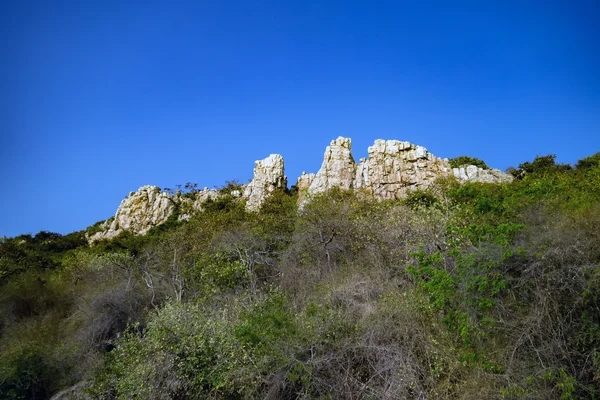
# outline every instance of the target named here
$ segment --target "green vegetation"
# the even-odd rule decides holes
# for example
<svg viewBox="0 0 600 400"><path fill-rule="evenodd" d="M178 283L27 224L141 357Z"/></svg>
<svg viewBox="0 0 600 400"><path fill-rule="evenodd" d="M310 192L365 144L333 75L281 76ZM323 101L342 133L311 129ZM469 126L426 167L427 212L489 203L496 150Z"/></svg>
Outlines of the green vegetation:
<svg viewBox="0 0 600 400"><path fill-rule="evenodd" d="M490 169L487 165L483 160L473 157L462 155L464 156L459 156L449 160L451 168L457 168L468 165L473 165L485 169Z"/></svg>
<svg viewBox="0 0 600 400"><path fill-rule="evenodd" d="M405 200L376 202L337 189L320 195L298 211L294 193L276 191L258 213L246 213L243 202L230 192L241 189L234 181L221 189L226 195L205 205L204 210L184 222L175 218L139 237L126 233L88 247L82 231L63 236L49 232L0 239L0 397L8 399L43 399L74 385L91 398L118 399L174 398L257 399L382 399L391 398L482 399L591 399L600 398L600 157L599 153L580 160L575 167L557 164L551 154L520 165L511 184L459 183L453 179L442 179L426 191L411 191Z"/></svg>

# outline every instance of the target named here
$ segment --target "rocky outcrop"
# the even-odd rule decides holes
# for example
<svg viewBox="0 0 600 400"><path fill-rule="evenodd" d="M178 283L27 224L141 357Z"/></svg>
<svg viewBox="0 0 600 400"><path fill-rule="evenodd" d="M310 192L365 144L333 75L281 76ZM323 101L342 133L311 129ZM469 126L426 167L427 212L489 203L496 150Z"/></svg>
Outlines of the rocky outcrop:
<svg viewBox="0 0 600 400"><path fill-rule="evenodd" d="M201 190L183 194L179 190L173 195L162 190L158 187L149 185L139 188L137 192L131 192L121 203L114 216L99 226L100 231L88 236L88 241L92 243L101 240L113 238L125 231L129 231L135 234L145 234L153 227L166 222L173 214L177 210L179 214L178 220L188 220L192 214L203 209L203 204L209 200L216 200L222 195L218 190L205 188Z"/></svg>
<svg viewBox="0 0 600 400"><path fill-rule="evenodd" d="M105 226L106 230L97 233L88 238L92 242L103 239L111 239L127 229L137 234L143 234L153 227L166 221L176 208L176 205L171 195L162 191L158 186L142 186L137 192L131 192L121 203L112 221L109 226Z"/></svg>
<svg viewBox="0 0 600 400"><path fill-rule="evenodd" d="M88 236L88 241L92 243L100 240L113 238L125 231L129 231L135 234L145 234L153 227L163 223L177 210L179 214L178 220L188 220L195 212L202 211L204 203L209 200L216 200L225 194L218 190L205 188L201 190L183 194L179 191L173 195L163 191L158 186L143 186L136 192L132 192L121 203L114 217L99 226L100 231ZM248 211L256 211L274 190L287 187L287 179L284 174L284 162L282 156L277 154L273 154L263 160L255 161L254 178L242 191L234 190L229 194L234 197L246 199L246 207Z"/></svg>
<svg viewBox="0 0 600 400"><path fill-rule="evenodd" d="M439 158L430 153L425 147L397 140L376 140L368 150L368 157L355 164L351 154L351 139L340 137L327 146L322 166L314 178L309 174L303 174L298 180L297 186L301 195L300 200L301 205L313 195L335 187L356 190L357 194L368 195L380 200L401 198L405 197L408 191L427 188L439 177L455 175L460 181L503 183L512 181L512 176L495 169L487 170L473 166L468 166L452 169L448 160Z"/></svg>
<svg viewBox="0 0 600 400"><path fill-rule="evenodd" d="M203 204L209 200L216 200L222 195L217 189L210 189L205 187L204 189L196 192L183 195L179 192L173 198L174 202L179 206L179 210L181 214L178 219L181 220L188 220L194 212L203 211Z"/></svg>
<svg viewBox="0 0 600 400"><path fill-rule="evenodd" d="M368 148L368 158L362 159L357 168L354 184L354 188L372 195L379 200L405 197L407 191L425 188L434 182L438 177L448 175L450 170L448 161L436 157L430 153L422 146L417 146L410 143L396 140L376 140L373 145Z"/></svg>
<svg viewBox="0 0 600 400"><path fill-rule="evenodd" d="M348 138L339 137L332 141L325 151L324 160L320 169L310 184L307 191L308 195L312 195L323 192L331 188L336 187L346 190L352 188L356 169L356 165L351 153L351 140Z"/></svg>
<svg viewBox="0 0 600 400"><path fill-rule="evenodd" d="M298 196L298 202L301 204L308 190L315 178L315 174L311 173L307 174L304 170L301 176L297 180L295 186L297 190Z"/></svg>
<svg viewBox="0 0 600 400"><path fill-rule="evenodd" d="M278 154L272 154L263 160L259 160L255 161L254 176L253 180L247 185L242 196L247 199L246 208L249 211L257 211L269 195L277 189L282 189L287 188L287 179L284 174L284 161L282 156Z"/></svg>
<svg viewBox="0 0 600 400"><path fill-rule="evenodd" d="M464 182L469 181L473 182L494 183L510 183L514 178L509 174L504 173L497 169L485 169L472 165L468 165L466 166L462 166L458 168L453 168L453 173L456 178Z"/></svg>
<svg viewBox="0 0 600 400"><path fill-rule="evenodd" d="M408 191L426 188L441 176L454 176L461 181L503 183L512 181L513 177L495 169L484 169L471 165L452 169L448 160L439 158L428 152L425 147L397 140L376 140L368 150L368 157L356 164L351 153L351 142L349 138L338 137L327 146L320 170L315 174L303 173L298 179L296 186L298 190L300 207L313 196L335 187L345 190L354 189L358 195L365 195L381 200L405 197ZM126 230L138 235L148 232L151 228L168 220L177 209L179 220L189 219L193 213L202 210L204 203L209 200L216 200L225 194L221 191L209 188L184 194L178 192L173 195L163 191L156 186L144 186L123 200L114 217L96 228L101 230L87 237L90 242L112 238ZM272 154L265 159L256 161L253 180L240 191L235 190L227 194L246 200L246 209L251 212L259 210L264 201L276 190L287 188L287 179L284 174L284 161L282 155Z"/></svg>

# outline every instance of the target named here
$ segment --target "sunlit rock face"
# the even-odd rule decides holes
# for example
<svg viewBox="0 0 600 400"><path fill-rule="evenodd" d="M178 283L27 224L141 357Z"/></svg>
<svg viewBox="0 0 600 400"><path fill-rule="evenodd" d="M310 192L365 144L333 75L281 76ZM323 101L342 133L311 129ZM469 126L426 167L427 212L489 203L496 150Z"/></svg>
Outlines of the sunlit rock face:
<svg viewBox="0 0 600 400"><path fill-rule="evenodd" d="M458 168L453 168L453 175L458 179L464 182L470 181L472 182L495 183L509 183L514 179L512 175L503 172L497 169L485 169L472 165L468 165L466 166L462 166Z"/></svg>
<svg viewBox="0 0 600 400"><path fill-rule="evenodd" d="M396 140L384 140L378 139L368 149L368 158L362 159L357 168L354 184L354 188L373 195L376 199L391 199L405 197L407 190L422 189L433 183L438 177L449 175L451 171L448 161L434 156L424 147Z"/></svg>
<svg viewBox="0 0 600 400"><path fill-rule="evenodd" d="M142 186L137 192L131 192L121 203L112 221L109 226L105 226L106 230L96 233L89 238L91 242L103 239L110 239L127 230L137 234L143 234L153 227L166 221L175 210L176 206L172 196L168 193L162 191L158 186Z"/></svg>
<svg viewBox="0 0 600 400"><path fill-rule="evenodd" d="M325 151L324 160L321 167L310 184L307 191L308 195L312 195L324 192L329 189L336 187L346 190L352 188L356 169L356 165L351 153L351 140L348 138L339 137L332 141Z"/></svg>
<svg viewBox="0 0 600 400"><path fill-rule="evenodd" d="M309 188L314 180L316 175L312 173L307 174L307 173L303 171L301 176L299 176L295 185L297 190L298 196L298 200L299 204L302 204L304 198Z"/></svg>
<svg viewBox="0 0 600 400"><path fill-rule="evenodd" d="M448 160L436 157L424 147L397 140L376 140L368 150L368 157L356 164L351 153L352 147L350 138L338 137L326 148L322 165L317 174L303 173L296 183L300 208L313 196L331 189L354 190L357 195L368 196L379 200L404 198L408 191L427 188L438 178L444 176L453 176L462 182L477 182L504 183L512 181L513 177L496 169L483 169L470 164L452 169ZM101 225L100 231L88 236L89 243L112 238L125 231L143 235L152 228L165 222L175 213L180 221L188 219L195 213L202 210L205 201L218 199L225 194L215 189L205 189L185 194L178 192L174 195L163 191L158 186L143 186L136 192L131 192L121 203L114 217ZM287 179L284 173L284 160L280 154L272 154L265 159L256 161L253 180L239 191L230 192L234 198L246 200L246 209L251 212L257 211L274 191L287 188Z"/></svg>
<svg viewBox="0 0 600 400"><path fill-rule="evenodd" d="M300 193L299 201L301 205L313 195L324 192L335 187L343 189L354 189L357 194L371 196L379 200L403 198L411 190L424 189L434 183L437 178L445 176L454 176L461 181L503 183L512 181L512 176L495 169L486 170L473 166L468 166L452 169L448 160L439 158L430 153L425 147L397 140L376 140L368 150L368 157L356 164L351 154L351 141L347 138L339 137L326 148L323 164L314 178L311 174L303 174L298 180L297 186Z"/></svg>
<svg viewBox="0 0 600 400"><path fill-rule="evenodd" d="M257 160L255 164L253 180L247 185L242 196L246 199L246 209L249 211L258 211L269 195L277 189L283 189L287 188L287 179L284 174L284 161L282 156L278 154L273 154L262 160Z"/></svg>
<svg viewBox="0 0 600 400"><path fill-rule="evenodd" d="M143 186L136 192L131 192L121 203L114 217L100 226L101 230L87 237L90 243L105 239L110 239L125 231L131 232L135 234L145 234L153 227L166 222L173 213L178 210L178 220L187 220L195 213L203 210L203 206L206 201L216 200L224 195L219 190L206 188L186 194L177 193L173 195L163 191L158 186ZM282 156L277 154L273 154L263 160L255 161L254 179L240 191L236 190L231 193L232 197L246 200L246 207L248 211L257 211L270 194L277 189L283 189L287 187L287 179L284 174L284 162Z"/></svg>

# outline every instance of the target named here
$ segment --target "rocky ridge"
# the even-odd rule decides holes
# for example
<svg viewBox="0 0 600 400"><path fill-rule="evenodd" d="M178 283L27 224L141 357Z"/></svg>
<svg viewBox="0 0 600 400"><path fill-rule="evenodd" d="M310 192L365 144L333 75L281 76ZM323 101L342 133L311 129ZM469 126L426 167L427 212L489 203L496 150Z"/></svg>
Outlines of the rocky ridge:
<svg viewBox="0 0 600 400"><path fill-rule="evenodd" d="M322 166L316 174L303 172L296 182L300 206L315 195L336 187L345 190L353 189L362 195L367 195L379 200L403 198L409 191L428 188L438 177L453 176L462 182L506 183L512 181L513 177L496 169L484 169L471 165L452 168L448 159L439 158L430 153L425 147L397 140L377 140L368 149L368 157L356 163L351 153L351 139L338 136L326 149ZM163 191L158 186L143 186L136 192L132 192L121 203L114 217L101 225L99 231L87 237L90 242L112 238L124 231L130 231L136 234L144 234L153 227L167 221L177 209L179 219L186 219L201 209L205 201L217 199L224 194L214 189L207 189L183 195L179 192L173 195ZM230 193L245 200L247 211L257 211L274 190L287 188L287 179L284 173L284 160L280 154L272 154L265 159L256 161L253 180L238 193Z"/></svg>
<svg viewBox="0 0 600 400"><path fill-rule="evenodd" d="M173 195L162 190L157 186L148 186L140 187L137 192L132 192L121 203L114 217L100 225L100 230L88 236L88 241L92 243L100 240L113 238L125 231L130 231L135 234L145 234L153 227L164 223L173 215L176 210L180 212L178 219L183 220L189 219L194 212L201 211L205 202L209 200L216 200L224 194L217 190L208 188L183 195L179 191ZM241 197L246 200L246 207L248 211L257 211L264 201L275 189L287 187L287 179L284 174L284 163L281 155L273 154L265 159L256 161L253 180L240 191L229 193L235 197Z"/></svg>
<svg viewBox="0 0 600 400"><path fill-rule="evenodd" d="M370 195L379 200L404 198L409 191L428 188L438 178L444 176L454 176L460 181L503 183L512 181L513 177L496 169L484 169L471 165L458 168L451 168L449 160L436 157L428 151L425 147L397 140L377 140L368 149L368 156L356 164L351 154L351 141L347 138L339 137L331 142L325 151L323 164L316 175L304 174L298 179L297 187L301 193L300 203L308 201L312 195L324 192L334 187L356 190L360 193Z"/></svg>

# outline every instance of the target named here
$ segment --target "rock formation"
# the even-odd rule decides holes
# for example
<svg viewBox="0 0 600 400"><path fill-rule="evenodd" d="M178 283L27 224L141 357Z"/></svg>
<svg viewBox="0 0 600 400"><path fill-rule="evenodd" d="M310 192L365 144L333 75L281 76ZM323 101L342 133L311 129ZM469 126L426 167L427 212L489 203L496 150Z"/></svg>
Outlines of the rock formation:
<svg viewBox="0 0 600 400"><path fill-rule="evenodd" d="M147 185L142 187L136 192L131 192L121 203L112 221L109 226L104 225L105 230L92 235L89 239L91 242L103 239L111 239L127 229L137 234L143 234L153 227L166 221L176 208L176 204L168 193L161 191L160 187Z"/></svg>
<svg viewBox="0 0 600 400"><path fill-rule="evenodd" d="M512 176L497 169L485 169L472 165L468 165L466 166L462 166L458 168L453 168L453 173L456 178L462 181L480 182L487 183L508 183L514 180Z"/></svg>
<svg viewBox="0 0 600 400"><path fill-rule="evenodd" d="M435 181L440 176L444 176L450 174L450 168L447 160L443 160L428 152L426 148L397 140L376 140L373 145L368 148L368 159L362 159L357 168L354 184L355 189L362 190L378 199L391 199L405 197L407 190L421 189L426 187Z"/></svg>
<svg viewBox="0 0 600 400"><path fill-rule="evenodd" d="M242 196L247 199L246 208L249 211L257 211L269 194L278 189L287 188L287 179L284 174L284 164L283 157L278 154L272 154L264 160L259 160L255 161L254 176L253 180L247 185Z"/></svg>
<svg viewBox="0 0 600 400"><path fill-rule="evenodd" d="M315 178L315 174L311 173L307 174L304 170L301 176L297 179L296 186L295 184L298 194L298 203L302 204L305 195Z"/></svg>
<svg viewBox="0 0 600 400"><path fill-rule="evenodd" d="M460 181L503 183L512 181L513 177L495 169L483 169L472 165L451 168L448 160L439 158L428 152L426 148L409 143L396 140L376 140L368 150L368 157L356 164L351 153L351 142L349 138L338 137L326 148L323 162L319 171L315 174L302 173L296 184L298 190L300 207L313 196L335 187L345 190L354 189L358 194L370 196L379 200L401 198L409 191L429 187L438 177L454 175ZM189 219L194 212L200 211L207 200L215 200L224 194L217 190L208 188L183 195L179 192L172 195L155 186L144 186L123 200L114 217L100 226L101 231L89 236L89 242L112 238L124 231L130 231L136 234L144 234L154 226L164 223L177 209L180 220ZM246 200L246 209L251 212L259 210L264 201L276 190L287 188L287 179L284 174L284 161L281 155L272 154L265 159L256 161L253 180L240 191L235 191L230 194Z"/></svg>
<svg viewBox="0 0 600 400"><path fill-rule="evenodd" d="M324 160L321 167L308 188L308 194L312 195L323 192L333 187L338 187L345 190L351 189L354 178L356 169L356 165L351 154L351 140L348 138L339 137L332 141L325 151Z"/></svg>
<svg viewBox="0 0 600 400"><path fill-rule="evenodd" d="M316 176L303 173L296 184L300 193L299 201L301 205L313 195L335 187L343 189L355 189L359 194L370 195L379 200L401 198L405 197L408 191L427 188L439 177L453 175L461 181L503 183L512 181L512 176L495 169L487 170L473 166L466 166L452 169L448 160L436 157L424 147L396 140L376 140L368 150L368 158L360 160L360 164L355 164L351 154L351 139L340 137L327 146L323 163Z"/></svg>
<svg viewBox="0 0 600 400"><path fill-rule="evenodd" d="M181 220L188 220L194 212L203 210L203 203L209 200L216 200L222 195L217 189L209 189L205 187L204 189L191 194L183 195L178 191L173 198L174 202L179 206L179 210L181 214L178 219Z"/></svg>
<svg viewBox="0 0 600 400"><path fill-rule="evenodd" d="M115 237L124 231L130 231L135 234L145 234L153 227L165 222L177 209L180 214L178 220L188 220L192 214L203 209L203 204L208 200L215 200L224 195L219 190L206 188L202 190L182 195L179 191L174 195L164 192L158 186L143 186L136 192L132 192L121 203L114 217L100 226L101 231L89 236L87 240L91 243L96 241ZM245 208L249 211L257 211L266 199L275 189L287 187L287 179L284 174L284 162L282 156L277 154L271 154L267 159L255 161L254 178L243 190L243 194L239 191L235 190L230 194L234 197L240 197L247 200Z"/></svg>

